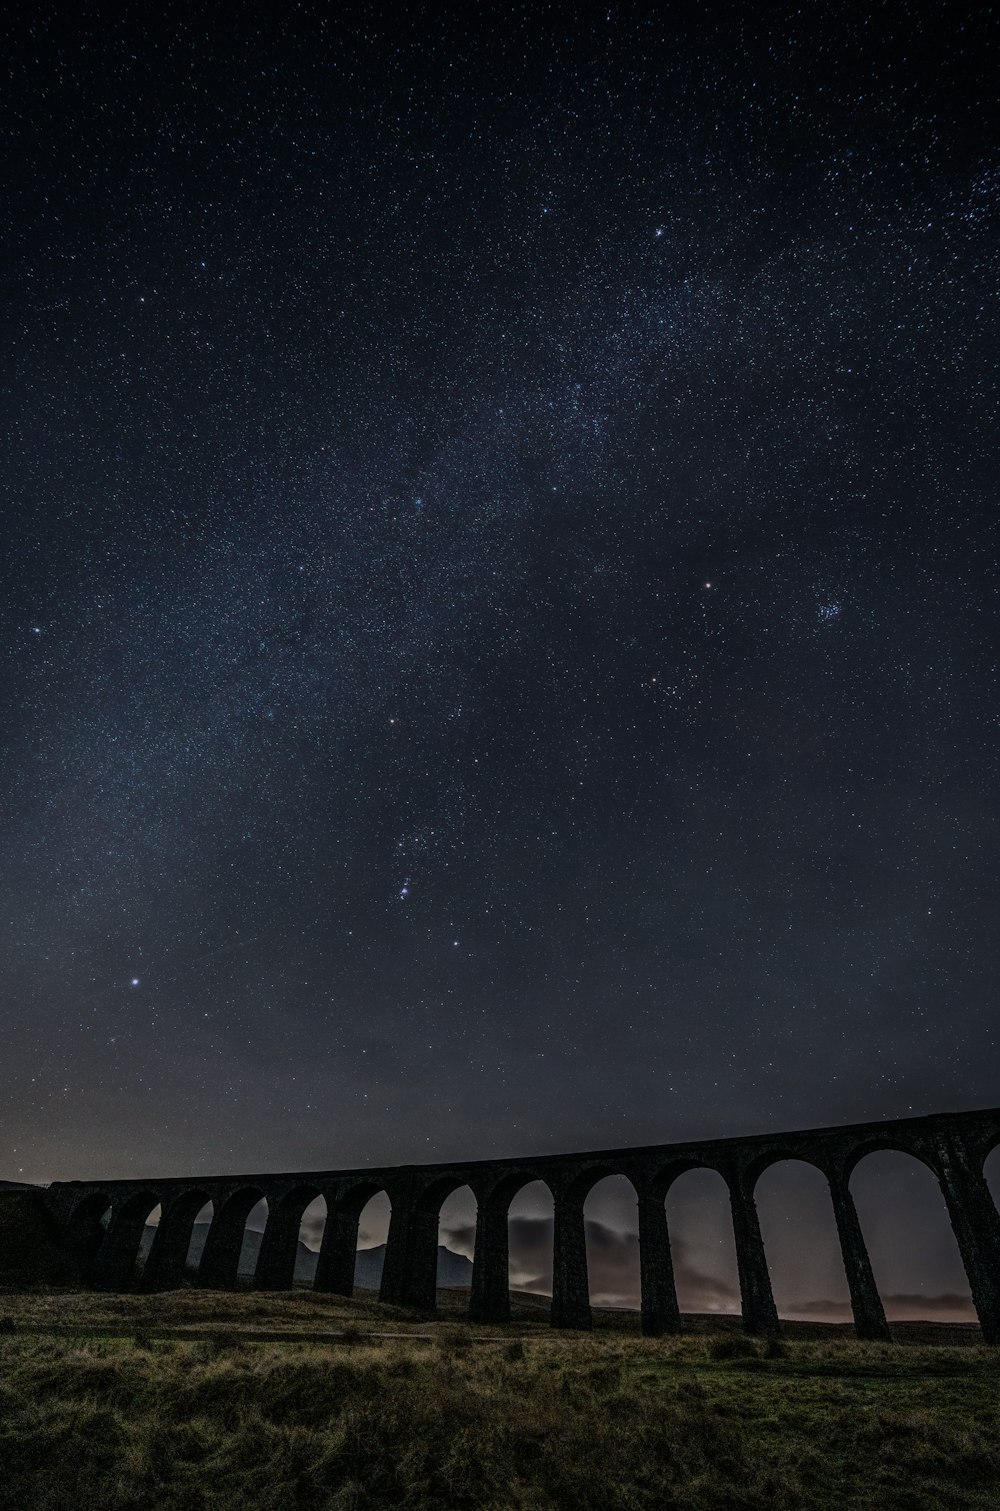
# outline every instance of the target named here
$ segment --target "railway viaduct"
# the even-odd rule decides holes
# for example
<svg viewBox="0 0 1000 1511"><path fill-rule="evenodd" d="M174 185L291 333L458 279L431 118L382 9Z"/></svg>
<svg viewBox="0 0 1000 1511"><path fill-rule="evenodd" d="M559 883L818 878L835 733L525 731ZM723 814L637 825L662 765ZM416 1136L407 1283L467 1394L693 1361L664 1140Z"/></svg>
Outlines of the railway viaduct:
<svg viewBox="0 0 1000 1511"><path fill-rule="evenodd" d="M508 1209L516 1193L530 1181L545 1181L554 1199L554 1264L551 1321L558 1328L591 1327L583 1205L591 1187L607 1175L625 1175L637 1196L643 1331L653 1336L680 1329L664 1197L676 1177L697 1166L717 1171L728 1184L744 1322L749 1332L772 1333L779 1326L754 1199L755 1182L768 1166L789 1159L817 1166L828 1181L858 1336L873 1339L890 1336L849 1185L852 1169L868 1153L889 1149L910 1154L930 1168L940 1184L986 1342L1000 1344L1000 1218L983 1174L984 1160L1000 1140L1000 1108L740 1138L518 1159L285 1174L55 1182L41 1194L64 1248L87 1284L110 1291L171 1289L182 1281L195 1216L211 1201L214 1213L195 1282L202 1287L234 1288L246 1217L263 1197L269 1210L253 1284L261 1289L291 1288L301 1214L320 1195L326 1201L327 1217L315 1282L316 1290L351 1295L360 1212L371 1196L385 1191L392 1207L380 1300L431 1311L435 1305L439 1211L448 1194L467 1184L477 1200L477 1220L469 1316L478 1322L501 1323L510 1317L508 1278ZM145 1223L157 1205L162 1215L139 1283L136 1262Z"/></svg>

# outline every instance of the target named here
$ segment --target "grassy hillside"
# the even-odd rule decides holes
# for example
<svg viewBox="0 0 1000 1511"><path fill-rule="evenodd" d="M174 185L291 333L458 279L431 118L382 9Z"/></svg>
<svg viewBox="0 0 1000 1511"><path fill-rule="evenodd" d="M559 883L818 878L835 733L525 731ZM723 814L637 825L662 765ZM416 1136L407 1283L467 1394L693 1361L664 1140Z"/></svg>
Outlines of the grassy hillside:
<svg viewBox="0 0 1000 1511"><path fill-rule="evenodd" d="M629 1511L836 1508L983 1508L1000 1506L1000 1364L968 1328L904 1330L895 1345L860 1345L837 1328L799 1327L777 1346L747 1341L732 1324L701 1320L680 1339L642 1340L632 1318L615 1318L590 1337L552 1333L529 1300L511 1329L475 1328L447 1317L435 1322L364 1299L347 1301L305 1293L220 1295L191 1292L118 1298L68 1294L0 1296L14 1329L0 1335L0 1509L84 1506L90 1511L160 1508L480 1508L484 1511ZM465 1298L442 1296L446 1308Z"/></svg>

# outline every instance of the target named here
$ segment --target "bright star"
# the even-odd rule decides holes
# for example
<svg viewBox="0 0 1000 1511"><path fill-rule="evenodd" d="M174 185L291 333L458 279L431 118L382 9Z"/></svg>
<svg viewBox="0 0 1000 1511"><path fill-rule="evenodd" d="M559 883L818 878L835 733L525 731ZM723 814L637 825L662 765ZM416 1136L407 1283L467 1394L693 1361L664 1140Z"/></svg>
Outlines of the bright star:
<svg viewBox="0 0 1000 1511"><path fill-rule="evenodd" d="M140 984L140 978L136 977L132 977L130 981L130 986L134 988Z"/></svg>

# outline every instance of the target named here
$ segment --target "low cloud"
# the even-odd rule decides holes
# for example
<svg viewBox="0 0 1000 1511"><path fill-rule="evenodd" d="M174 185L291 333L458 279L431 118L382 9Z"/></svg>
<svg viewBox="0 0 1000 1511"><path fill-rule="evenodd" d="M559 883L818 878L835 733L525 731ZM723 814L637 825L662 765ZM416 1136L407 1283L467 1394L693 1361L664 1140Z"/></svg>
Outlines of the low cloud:
<svg viewBox="0 0 1000 1511"><path fill-rule="evenodd" d="M638 1235L592 1219L585 1222L591 1297L595 1304L637 1309L640 1303ZM509 1271L512 1288L552 1295L553 1218L515 1215L509 1221ZM671 1235L671 1250L676 1286L685 1312L739 1313L741 1304L738 1286L699 1267L691 1258L690 1249L682 1237ZM891 1293L881 1298L889 1321L912 1319L964 1322L977 1320L970 1298L957 1293L927 1294ZM850 1323L853 1315L849 1301L824 1298L783 1305L782 1314L794 1319ZM441 1241L454 1251L473 1257L475 1241L475 1221L442 1225ZM310 1223L306 1242L318 1248L323 1222L322 1215Z"/></svg>
<svg viewBox="0 0 1000 1511"><path fill-rule="evenodd" d="M955 1293L928 1295L920 1293L890 1293L881 1297L887 1320L894 1321L927 1319L941 1321L972 1322L978 1319L970 1297ZM810 1320L839 1322L852 1320L853 1314L850 1302L825 1299L808 1301L790 1305L782 1310L790 1317Z"/></svg>
<svg viewBox="0 0 1000 1511"><path fill-rule="evenodd" d="M738 1286L699 1268L691 1261L687 1244L683 1239L672 1235L670 1242L676 1288L683 1299L684 1309L688 1311L734 1313L741 1309L741 1300Z"/></svg>
<svg viewBox="0 0 1000 1511"><path fill-rule="evenodd" d="M594 1302L611 1306L638 1307L640 1303L638 1234L619 1230L595 1220L585 1221L591 1295ZM551 1295L553 1220L548 1217L514 1216L509 1225L510 1282L516 1288ZM673 1239L672 1252L676 1279L688 1310L725 1312L739 1310L739 1289L691 1264L683 1240ZM448 1246L472 1255L476 1230L474 1222L446 1228L442 1236Z"/></svg>
<svg viewBox="0 0 1000 1511"><path fill-rule="evenodd" d="M326 1219L324 1213L315 1214L307 1213L302 1222L300 1230L300 1239L310 1248L319 1250Z"/></svg>
<svg viewBox="0 0 1000 1511"><path fill-rule="evenodd" d="M633 1232L622 1232L595 1220L588 1220L585 1224L588 1254L588 1269L592 1299L597 1303L618 1306L638 1307L640 1300L638 1235Z"/></svg>
<svg viewBox="0 0 1000 1511"><path fill-rule="evenodd" d="M466 1223L442 1224L441 1233L441 1242L454 1251L472 1258L474 1253L476 1226L475 1221Z"/></svg>
<svg viewBox="0 0 1000 1511"><path fill-rule="evenodd" d="M978 1320L970 1297L955 1293L932 1295L898 1293L887 1295L884 1299L884 1307L889 1320L903 1320L930 1316L940 1320L971 1321Z"/></svg>

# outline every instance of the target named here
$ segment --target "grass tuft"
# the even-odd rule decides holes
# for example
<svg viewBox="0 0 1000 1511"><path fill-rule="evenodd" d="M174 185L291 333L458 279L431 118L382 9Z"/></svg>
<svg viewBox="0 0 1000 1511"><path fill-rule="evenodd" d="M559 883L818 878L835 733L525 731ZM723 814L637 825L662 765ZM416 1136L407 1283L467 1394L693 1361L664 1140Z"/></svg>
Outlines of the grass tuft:
<svg viewBox="0 0 1000 1511"><path fill-rule="evenodd" d="M756 1359L761 1356L760 1349L753 1339L745 1334L735 1332L726 1334L709 1344L708 1354L711 1359L718 1361L738 1359Z"/></svg>

